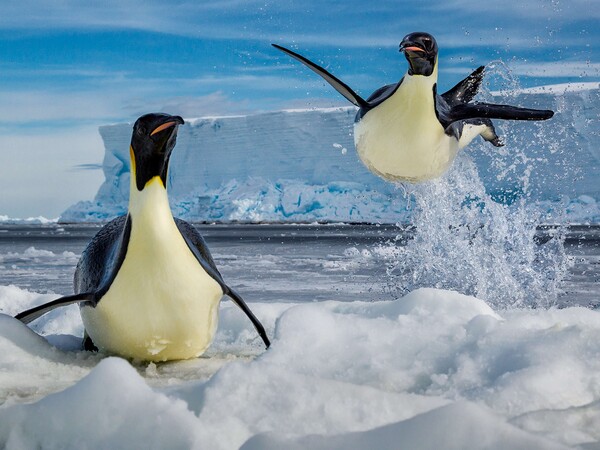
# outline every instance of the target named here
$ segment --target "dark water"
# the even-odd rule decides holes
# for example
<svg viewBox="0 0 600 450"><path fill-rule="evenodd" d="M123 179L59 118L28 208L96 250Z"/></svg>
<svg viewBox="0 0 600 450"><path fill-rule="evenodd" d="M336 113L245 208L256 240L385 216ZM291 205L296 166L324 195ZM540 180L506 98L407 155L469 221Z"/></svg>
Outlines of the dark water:
<svg viewBox="0 0 600 450"><path fill-rule="evenodd" d="M298 302L328 300L374 300L391 299L402 291L403 278L389 276L389 249L404 245L413 236L413 231L388 225L200 225L199 229L206 239L225 280L249 301L291 301ZM79 255L100 227L93 225L0 225L0 285L13 285L36 292L52 292L63 295L71 293L73 272ZM600 226L577 226L568 228L564 246L573 263L560 286L561 293L554 303L559 306L581 305L594 308L600 305ZM539 229L536 236L541 246L549 240L548 229Z"/></svg>

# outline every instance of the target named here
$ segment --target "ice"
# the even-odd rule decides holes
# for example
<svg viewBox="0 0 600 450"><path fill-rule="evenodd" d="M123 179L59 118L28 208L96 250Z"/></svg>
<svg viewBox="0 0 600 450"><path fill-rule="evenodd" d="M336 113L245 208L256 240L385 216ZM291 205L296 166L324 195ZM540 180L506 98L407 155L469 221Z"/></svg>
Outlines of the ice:
<svg viewBox="0 0 600 450"><path fill-rule="evenodd" d="M222 303L217 337L206 356L195 360L148 365L74 350L43 325L39 330L53 339L53 347L12 317L0 316L0 447L11 449L30 448L209 448L213 449L260 448L463 448L564 448L572 445L594 448L600 444L600 312L582 308L548 309L494 309L478 298L444 289L418 289L395 301L318 302L298 304L282 302L254 303L250 306L273 337L271 349L265 351L248 320L230 301ZM9 313L47 300L47 296L5 286L0 293L0 310ZM82 329L74 330L69 314L59 314L51 320L78 340Z"/></svg>
<svg viewBox="0 0 600 450"><path fill-rule="evenodd" d="M48 250L38 249L34 247L28 247L24 252L20 253L11 252L4 254L0 254L0 264L9 262L13 262L17 260L24 261L31 261L29 260L38 261L43 260L47 262L51 262L59 258L61 263L68 262L78 262L79 256L74 253L69 251L65 251L58 255L53 252Z"/></svg>
<svg viewBox="0 0 600 450"><path fill-rule="evenodd" d="M324 221L397 223L411 220L410 202L401 189L374 176L360 162L354 150L352 131L355 108L337 108L283 111L242 116L212 117L190 120L180 128L178 143L171 160L170 193L175 214L187 220L213 222L305 222ZM598 146L600 90L596 82L578 85L551 86L484 94L482 100L556 110L556 116L547 122L533 123L495 121L498 131L506 140L506 147L498 149L477 139L465 152L475 163L487 191L496 201L511 205L517 199L524 199L544 214L543 223L599 222L600 218L600 185L596 179L600 168L600 151ZM60 221L104 221L126 211L129 187L129 144L131 136L131 123L99 127L106 149L103 167L106 179L92 202L80 202L63 213ZM487 76L498 76L499 69L491 64Z"/></svg>
<svg viewBox="0 0 600 450"><path fill-rule="evenodd" d="M20 224L39 225L43 225L50 224L58 222L59 218L49 219L42 216L25 218L25 219L9 217L9 216L0 214L0 223L7 224Z"/></svg>

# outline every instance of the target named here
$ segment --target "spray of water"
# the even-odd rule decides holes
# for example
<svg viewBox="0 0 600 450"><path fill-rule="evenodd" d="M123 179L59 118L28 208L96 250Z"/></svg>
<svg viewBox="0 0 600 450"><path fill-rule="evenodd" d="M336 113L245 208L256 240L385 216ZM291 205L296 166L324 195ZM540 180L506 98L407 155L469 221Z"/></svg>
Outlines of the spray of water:
<svg viewBox="0 0 600 450"><path fill-rule="evenodd" d="M554 305L560 292L560 284L567 271L569 262L563 247L563 231L557 228L550 240L542 244L535 238L539 217L528 209L524 201L508 206L494 201L486 192L473 163L467 155L462 155L448 174L440 179L412 187L410 194L413 199L415 211L413 222L415 229L413 238L405 245L381 246L378 253L387 259L387 274L390 292L400 295L417 288L426 286L454 290L480 298L497 307L545 307Z"/></svg>

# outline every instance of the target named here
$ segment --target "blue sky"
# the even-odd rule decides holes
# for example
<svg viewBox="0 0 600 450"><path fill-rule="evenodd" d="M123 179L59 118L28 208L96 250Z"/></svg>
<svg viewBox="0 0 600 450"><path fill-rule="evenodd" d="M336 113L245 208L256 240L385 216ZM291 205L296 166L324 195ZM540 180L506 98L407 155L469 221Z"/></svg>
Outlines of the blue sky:
<svg viewBox="0 0 600 450"><path fill-rule="evenodd" d="M103 178L96 166L102 162L103 146L96 129L102 124L134 120L141 114L159 110L188 117L259 112L291 107L331 106L345 104L343 99L316 76L268 45L273 42L292 47L328 68L365 97L379 86L399 79L407 68L397 46L403 36L412 31L428 31L436 36L440 49L440 88L449 88L479 65L496 61L497 72L492 70L488 79L490 89L600 80L599 7L597 0L508 0L501 2L462 0L433 0L422 6L420 2L351 0L326 2L311 0L266 2L229 0L197 1L109 1L98 2L25 0L4 5L0 21L0 149L4 163L0 167L0 215L23 217L39 215L55 217L74 201L92 198Z"/></svg>

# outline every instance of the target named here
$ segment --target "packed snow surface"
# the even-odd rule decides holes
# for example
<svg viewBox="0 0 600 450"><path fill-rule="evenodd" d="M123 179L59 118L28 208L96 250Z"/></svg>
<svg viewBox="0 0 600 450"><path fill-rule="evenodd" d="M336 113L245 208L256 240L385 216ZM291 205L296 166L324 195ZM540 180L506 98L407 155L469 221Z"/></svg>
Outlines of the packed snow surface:
<svg viewBox="0 0 600 450"><path fill-rule="evenodd" d="M169 190L175 215L189 221L226 222L311 222L315 221L389 223L410 222L412 214L410 197L405 190L370 173L359 161L353 142L353 124L356 111L353 107L307 110L290 110L241 116L211 117L189 120L180 128L177 145L171 158ZM506 142L506 147L496 148L478 138L461 153L460 158L469 158L475 162L487 193L496 201L511 204L520 199L525 200L531 209L542 212L546 223L600 222L600 185L596 176L600 172L599 123L600 90L596 82L583 85L567 85L482 94L483 101L554 110L556 114L552 119L542 122L495 121L497 130ZM99 127L106 149L103 167L105 180L93 201L80 202L63 213L60 220L67 222L104 221L126 212L129 192L129 148L132 124L116 124ZM488 77L507 75L490 65L487 69Z"/></svg>
<svg viewBox="0 0 600 450"><path fill-rule="evenodd" d="M247 318L229 301L222 304L218 333L207 355L195 360L157 364L145 364L76 350L83 330L76 307L53 312L33 325L53 346L9 315L54 297L3 285L0 295L0 362L0 447L11 449L34 448L144 448L279 449L284 448L343 449L380 448L509 449L598 448L600 437L600 312L580 308L495 310L479 299L447 290L420 288L397 300L373 302L253 303L252 308L273 338L273 347L265 351Z"/></svg>

